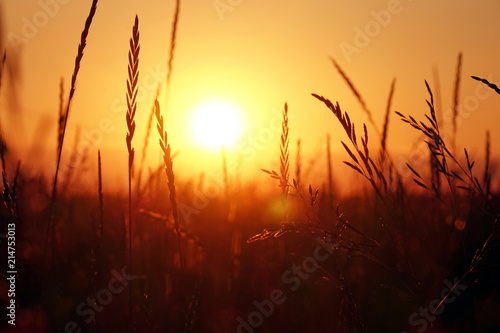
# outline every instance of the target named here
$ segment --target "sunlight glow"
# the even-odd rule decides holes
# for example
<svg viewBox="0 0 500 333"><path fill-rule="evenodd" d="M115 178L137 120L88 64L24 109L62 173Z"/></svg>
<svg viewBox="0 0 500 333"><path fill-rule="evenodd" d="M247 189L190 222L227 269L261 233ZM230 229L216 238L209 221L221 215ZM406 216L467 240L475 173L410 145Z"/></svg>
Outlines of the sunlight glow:
<svg viewBox="0 0 500 333"><path fill-rule="evenodd" d="M192 126L193 135L197 142L206 148L213 149L219 149L223 146L227 147L235 145L241 134L241 119L240 121L241 110L237 107L229 103L220 101L210 101L202 104L197 108L193 117Z"/></svg>

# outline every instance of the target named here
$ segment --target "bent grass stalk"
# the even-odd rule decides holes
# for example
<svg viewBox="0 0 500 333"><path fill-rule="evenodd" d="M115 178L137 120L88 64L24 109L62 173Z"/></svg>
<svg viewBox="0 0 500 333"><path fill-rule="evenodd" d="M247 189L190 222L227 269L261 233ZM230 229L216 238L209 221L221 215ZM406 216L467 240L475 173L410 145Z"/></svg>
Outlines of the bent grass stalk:
<svg viewBox="0 0 500 333"><path fill-rule="evenodd" d="M497 94L500 94L500 88L496 85L492 83L491 84L488 80L475 76L471 76L472 79L479 81L485 84L490 88L494 90Z"/></svg>
<svg viewBox="0 0 500 333"><path fill-rule="evenodd" d="M171 148L170 144L168 140L168 134L164 127L163 117L160 111L160 106L157 100L155 102L155 113L157 121L157 127L159 135L160 135L159 144L163 154L163 157L167 179L167 184L169 191L169 197L172 208L172 212L173 216L175 229L177 234L179 255L180 257L181 270L184 271L184 266L182 253L181 240L181 235L179 221L177 200L176 199L176 195L175 178L173 170L173 162L171 152Z"/></svg>

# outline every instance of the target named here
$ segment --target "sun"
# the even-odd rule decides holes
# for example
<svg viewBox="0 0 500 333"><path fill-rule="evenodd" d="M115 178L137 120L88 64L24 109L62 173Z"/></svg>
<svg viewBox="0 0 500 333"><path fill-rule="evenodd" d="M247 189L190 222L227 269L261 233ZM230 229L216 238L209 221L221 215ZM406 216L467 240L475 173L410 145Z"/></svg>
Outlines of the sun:
<svg viewBox="0 0 500 333"><path fill-rule="evenodd" d="M227 148L236 145L241 133L241 109L233 104L225 101L209 101L201 104L195 111L193 115L192 126L193 135L198 143L209 149L221 149L223 146Z"/></svg>

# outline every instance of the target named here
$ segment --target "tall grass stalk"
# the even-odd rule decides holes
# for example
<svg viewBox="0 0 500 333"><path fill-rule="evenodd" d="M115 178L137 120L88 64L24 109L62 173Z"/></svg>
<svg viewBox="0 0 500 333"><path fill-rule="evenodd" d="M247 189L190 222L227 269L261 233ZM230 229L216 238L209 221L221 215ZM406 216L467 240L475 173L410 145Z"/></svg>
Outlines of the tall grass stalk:
<svg viewBox="0 0 500 333"><path fill-rule="evenodd" d="M63 195L67 194L67 191L70 186L73 179L73 176L78 166L77 164L83 164L85 159L78 161L79 153L78 145L80 142L80 133L81 131L79 125L75 132L73 147L70 155L67 169L65 173L66 175L62 180L60 187L59 193ZM86 156L88 152L88 145L81 154L84 156ZM56 225L53 226L56 228Z"/></svg>
<svg viewBox="0 0 500 333"><path fill-rule="evenodd" d="M101 244L103 244L103 238L104 218L104 210L102 182L102 173L101 158L101 154L99 149L98 151L98 185L99 207L99 233Z"/></svg>
<svg viewBox="0 0 500 333"><path fill-rule="evenodd" d="M329 134L327 134L326 141L326 152L327 160L328 180L328 194L330 198L330 200L333 194L333 172L332 167L331 146L331 139Z"/></svg>
<svg viewBox="0 0 500 333"><path fill-rule="evenodd" d="M437 116L438 121L439 123L443 123L444 119L443 120L442 104L441 91L441 87L439 75L439 71L437 67L433 67L433 76L434 90L433 88L435 99L435 108Z"/></svg>
<svg viewBox="0 0 500 333"><path fill-rule="evenodd" d="M390 112L392 104L392 100L394 95L396 81L395 77L392 82L388 99L387 104L382 133L381 142L381 158L382 164L383 164L388 154L387 153L387 141L388 131L390 116Z"/></svg>
<svg viewBox="0 0 500 333"><path fill-rule="evenodd" d="M5 139L3 135L1 117L0 118L0 158L2 166L2 172L6 173L6 168L5 157L7 150L7 145ZM5 50L2 59L0 63L0 91L1 93L2 79L4 67L6 60L6 52Z"/></svg>
<svg viewBox="0 0 500 333"><path fill-rule="evenodd" d="M106 255L104 247L104 206L103 195L102 176L102 172L101 153L98 149L98 187L99 209L99 214L98 237L98 243L97 247L98 249L97 270L96 279L100 289L105 283L104 276L105 261Z"/></svg>
<svg viewBox="0 0 500 333"><path fill-rule="evenodd" d="M491 172L490 168L491 150L491 140L490 133L489 129L486 133L485 155L485 164L484 175L483 180L486 198L488 201L490 197L491 185Z"/></svg>
<svg viewBox="0 0 500 333"><path fill-rule="evenodd" d="M98 0L93 0L88 17L87 17L84 28L81 35L80 43L78 47L77 54L75 61L74 71L73 71L69 96L64 117L64 122L62 131L61 140L59 145L56 169L53 184L50 206L49 213L49 220L48 220L45 238L44 252L46 253L49 237L50 228L54 213L54 207L57 194L56 192L57 188L57 182L59 171L64 140L71 104L76 88L76 81L77 77L83 57L87 38L93 18L96 12Z"/></svg>
<svg viewBox="0 0 500 333"><path fill-rule="evenodd" d="M137 108L138 79L139 73L138 64L139 66L139 53L140 49L139 36L139 23L138 18L136 15L130 42L130 49L128 55L128 69L127 92L127 107L126 120L128 131L126 138L126 142L129 156L128 163L128 177L129 211L128 237L129 239L129 269L132 270L132 254L133 250L132 227L133 222L132 215L132 181L133 165L135 152L132 146L132 141L135 131L136 124L135 121L135 116ZM130 313L131 329L133 329L133 295L132 288L129 288L130 302Z"/></svg>
<svg viewBox="0 0 500 333"><path fill-rule="evenodd" d="M140 166L137 177L137 191L140 192L141 180L147 153L147 149L151 132L152 125L155 112L155 103L153 102L149 116L146 128L146 133L144 139L144 141ZM158 85L155 97L155 101L158 100L161 88L161 83Z"/></svg>
<svg viewBox="0 0 500 333"><path fill-rule="evenodd" d="M2 172L6 173L6 166L5 157L7 150L7 146L3 133L1 126L1 123L0 125L0 157L2 168Z"/></svg>
<svg viewBox="0 0 500 333"><path fill-rule="evenodd" d="M453 98L453 108L452 127L453 125L452 146L453 152L456 153L456 145L457 125L457 120L459 109L458 111L459 105L459 98L460 82L460 78L462 63L462 53L460 52L458 56L456 71L454 91Z"/></svg>
<svg viewBox="0 0 500 333"><path fill-rule="evenodd" d="M302 182L301 177L302 166L301 147L301 141L299 138L297 141L296 164L295 162L295 177L296 187L299 193L301 192L301 186Z"/></svg>
<svg viewBox="0 0 500 333"><path fill-rule="evenodd" d="M166 79L166 85L165 110L165 114L167 114L167 110L169 101L170 93L170 85L171 77L173 69L173 62L175 53L176 41L178 25L180 9L180 0L176 0L176 3L174 15L172 23L172 27L170 43L169 52L169 56L167 66L168 64L168 69Z"/></svg>
<svg viewBox="0 0 500 333"><path fill-rule="evenodd" d="M327 134L326 141L326 155L327 159L328 181L328 193L327 197L328 203L327 202L328 210L328 221L331 221L334 215L333 200L333 169L332 165L331 146L331 139L329 134Z"/></svg>
<svg viewBox="0 0 500 333"><path fill-rule="evenodd" d="M65 116L64 113L65 112L64 107L64 80L61 76L60 83L59 105L58 131L57 142L57 155L58 157L62 148L62 141L64 125Z"/></svg>

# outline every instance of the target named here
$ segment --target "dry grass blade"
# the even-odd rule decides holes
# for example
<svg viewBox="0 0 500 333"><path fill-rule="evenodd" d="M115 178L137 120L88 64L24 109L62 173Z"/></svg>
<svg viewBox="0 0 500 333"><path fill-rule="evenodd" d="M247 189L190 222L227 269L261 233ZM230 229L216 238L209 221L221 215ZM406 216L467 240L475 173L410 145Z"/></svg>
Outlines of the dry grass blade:
<svg viewBox="0 0 500 333"><path fill-rule="evenodd" d="M387 140L388 131L389 119L390 111L393 97L395 88L396 78L394 78L392 82L387 104L384 122L381 141L381 155L382 161L384 161L387 154L386 146Z"/></svg>
<svg viewBox="0 0 500 333"><path fill-rule="evenodd" d="M63 145L71 103L76 89L76 81L77 77L83 57L86 41L93 18L96 12L98 0L93 0L89 14L86 20L84 28L81 35L80 43L78 47L77 54L75 61L74 71L72 77L69 96L64 117L64 122L59 150L57 160L56 170L53 184L52 195L49 212L49 222L47 223L47 227L45 239L44 252L46 252L53 212L56 197L57 181L59 170Z"/></svg>
<svg viewBox="0 0 500 333"><path fill-rule="evenodd" d="M178 207L176 197L175 177L173 170L173 162L171 154L171 148L168 140L168 136L167 132L164 128L163 116L161 114L160 110L160 106L157 100L155 102L155 113L157 121L157 126L158 132L160 136L159 143L162 150L165 168L167 179L167 184L169 191L169 197L172 208L172 212L174 220L175 227L177 235L180 259L181 265L181 269L184 270L184 265L182 253L181 240L181 233L180 229L178 211Z"/></svg>
<svg viewBox="0 0 500 333"><path fill-rule="evenodd" d="M500 88L496 85L492 83L491 84L488 80L480 78L476 76L471 76L473 79L481 82L485 84L492 89L498 94L500 94Z"/></svg>
<svg viewBox="0 0 500 333"><path fill-rule="evenodd" d="M289 135L288 116L288 108L287 103L285 103L283 113L282 128L280 150L280 187L282 187L283 196L286 198L288 193L289 175L289 140L288 133Z"/></svg>
<svg viewBox="0 0 500 333"><path fill-rule="evenodd" d="M351 90L358 100L366 114L367 114L369 121L372 125L377 134L379 134L379 132L373 118L372 113L368 108L365 101L363 99L358 91L354 86L352 82L346 74L334 59L334 58L330 57L330 59L337 70Z"/></svg>
<svg viewBox="0 0 500 333"><path fill-rule="evenodd" d="M459 91L460 85L460 78L462 62L462 53L459 53L456 71L455 84L453 98L453 115L452 119L453 133L453 149L455 149L456 143L457 121L456 121L458 114Z"/></svg>

